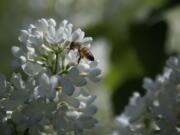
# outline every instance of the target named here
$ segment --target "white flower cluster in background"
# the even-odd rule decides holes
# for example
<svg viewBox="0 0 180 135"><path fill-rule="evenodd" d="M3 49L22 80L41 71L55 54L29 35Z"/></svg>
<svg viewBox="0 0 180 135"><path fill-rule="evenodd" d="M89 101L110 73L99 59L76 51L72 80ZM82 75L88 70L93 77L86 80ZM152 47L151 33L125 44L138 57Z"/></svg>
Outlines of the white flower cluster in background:
<svg viewBox="0 0 180 135"><path fill-rule="evenodd" d="M48 20L44 19L40 19L35 25L31 24L27 30L22 30L19 39L22 45L12 47L12 53L17 59L17 61L22 70L25 74L25 77L18 73L13 74L9 82L5 78L2 74L0 77L0 129L0 133L4 135L20 134L29 135L36 135L40 134L44 135L48 134L53 135L79 135L84 134L85 130L94 127L98 121L93 116L96 112L96 107L92 104L96 97L88 93L88 91L84 90L84 86L90 81L96 82L100 79L101 71L97 66L98 62L94 59L89 60L87 55L91 55L90 48L92 41L92 37L85 37L85 33L80 29L73 30L73 25L66 20L62 21L60 25L56 24L55 20L51 19ZM72 42L81 44L79 46L72 47Z"/></svg>
<svg viewBox="0 0 180 135"><path fill-rule="evenodd" d="M147 77L144 81L144 85L143 85L146 90L146 92L145 96L141 97L139 93L135 92L129 102L130 102L128 106L126 107L124 111L120 116L116 118L115 122L116 128L112 135L179 135L180 133L180 107L179 109L180 103L180 57L176 58L177 57L171 57L167 62L167 66L164 71L163 75L158 75L156 79L157 80L153 81Z"/></svg>

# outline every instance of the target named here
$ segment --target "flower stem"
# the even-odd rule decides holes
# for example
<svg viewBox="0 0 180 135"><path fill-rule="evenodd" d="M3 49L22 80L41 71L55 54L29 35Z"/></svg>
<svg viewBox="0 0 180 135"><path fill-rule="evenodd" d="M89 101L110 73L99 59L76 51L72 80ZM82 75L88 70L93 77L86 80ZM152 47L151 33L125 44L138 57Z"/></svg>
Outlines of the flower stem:
<svg viewBox="0 0 180 135"><path fill-rule="evenodd" d="M54 74L58 73L58 65L59 59L59 55L60 54L56 53L55 65Z"/></svg>

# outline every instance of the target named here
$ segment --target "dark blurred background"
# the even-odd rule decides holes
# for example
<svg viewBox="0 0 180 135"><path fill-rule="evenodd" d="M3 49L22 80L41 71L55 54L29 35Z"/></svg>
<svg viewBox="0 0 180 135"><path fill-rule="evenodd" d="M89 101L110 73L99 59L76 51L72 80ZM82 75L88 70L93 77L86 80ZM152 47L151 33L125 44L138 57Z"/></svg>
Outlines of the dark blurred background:
<svg viewBox="0 0 180 135"><path fill-rule="evenodd" d="M142 86L143 78L147 76L153 78L159 73L163 72L163 67L168 56L179 52L180 48L179 44L180 30L180 0L0 0L0 58L1 62L0 67L0 71L10 78L12 72L12 62L13 58L11 54L11 46L19 44L18 37L21 29L25 29L31 23L35 23L37 19L43 18L54 18L58 23L63 19L67 19L75 25L73 26L82 28L86 33L86 35L94 37L94 43L92 46L92 50L98 54L95 54L100 61L100 65L103 70L103 79L100 85L101 86L99 94L108 96L108 98L102 96L101 99L100 106L107 103L106 98L110 104L103 106L111 109L111 114L117 115L123 110L133 92L138 90L143 96L144 92Z"/></svg>

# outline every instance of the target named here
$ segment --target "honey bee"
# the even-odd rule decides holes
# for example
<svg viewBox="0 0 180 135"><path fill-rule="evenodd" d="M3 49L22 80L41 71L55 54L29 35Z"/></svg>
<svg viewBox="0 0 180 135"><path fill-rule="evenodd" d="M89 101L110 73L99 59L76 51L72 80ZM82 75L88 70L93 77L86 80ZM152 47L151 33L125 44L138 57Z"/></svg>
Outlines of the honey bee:
<svg viewBox="0 0 180 135"><path fill-rule="evenodd" d="M72 50L77 49L79 54L78 65L80 61L82 58L85 58L91 61L94 61L94 57L90 50L86 47L84 47L82 43L78 42L71 42L70 46L70 50Z"/></svg>

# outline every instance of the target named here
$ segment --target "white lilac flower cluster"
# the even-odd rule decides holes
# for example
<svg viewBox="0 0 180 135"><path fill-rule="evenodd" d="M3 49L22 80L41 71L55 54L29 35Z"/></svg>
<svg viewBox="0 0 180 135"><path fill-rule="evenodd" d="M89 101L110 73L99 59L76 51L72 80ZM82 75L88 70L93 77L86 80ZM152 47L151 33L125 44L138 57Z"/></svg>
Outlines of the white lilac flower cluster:
<svg viewBox="0 0 180 135"><path fill-rule="evenodd" d="M96 107L92 104L95 99L95 96L89 94L84 88L88 81L97 81L100 79L101 71L97 66L97 60L91 61L84 57L79 60L80 53L78 48L70 49L71 42L78 42L88 49L91 47L92 37L85 37L84 32L80 29L73 31L73 25L66 20L64 20L58 27L54 19L45 20L47 19L41 19L34 25L31 24L27 30L22 30L19 39L22 45L12 47L12 53L18 60L19 64L26 76L24 77L19 73L14 73L8 83L3 75L0 76L0 133L4 135L20 134L29 135L36 135L40 134L45 135L49 134L54 135L79 135L84 134L84 130L94 127L97 121L93 116L96 112Z"/></svg>
<svg viewBox="0 0 180 135"><path fill-rule="evenodd" d="M180 107L179 109L180 103L180 57L176 58L177 57L171 57L167 62L167 66L164 71L164 74L162 75L157 76L156 80L152 81L151 79L147 78L144 80L144 87L147 91L145 96L141 97L139 93L135 92L130 100L130 101L129 105L125 108L125 110L120 116L116 118L115 123L117 129L114 131L112 135L179 135L180 133Z"/></svg>

